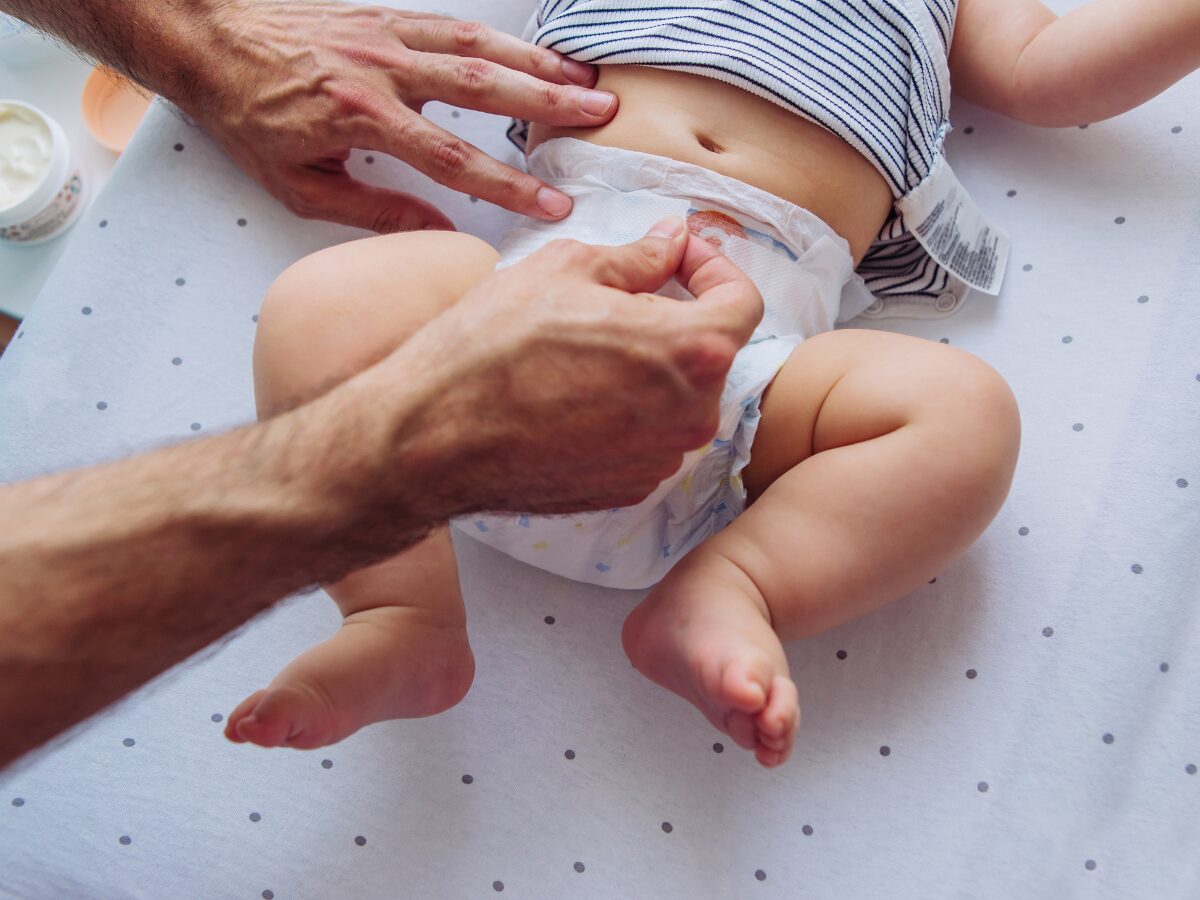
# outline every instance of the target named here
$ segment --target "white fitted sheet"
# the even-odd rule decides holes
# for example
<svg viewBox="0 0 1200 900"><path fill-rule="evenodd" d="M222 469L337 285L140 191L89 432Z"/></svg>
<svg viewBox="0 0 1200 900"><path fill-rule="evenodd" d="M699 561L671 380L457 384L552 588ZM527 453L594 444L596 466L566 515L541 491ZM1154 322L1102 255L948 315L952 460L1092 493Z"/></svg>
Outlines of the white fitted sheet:
<svg viewBox="0 0 1200 900"><path fill-rule="evenodd" d="M291 600L0 780L0 895L20 897L488 897L792 898L797 897L1194 897L1200 894L1200 563L1200 255L1200 78L1193 77L1136 112L1085 129L1033 130L957 101L948 152L962 181L1014 237L1014 258L1000 299L975 294L952 319L875 325L961 345L990 361L1010 380L1022 406L1025 446L1010 500L976 548L930 584L873 615L788 648L804 711L796 756L782 771L764 772L683 702L642 680L620 654L618 626L639 595L564 582L464 539L458 548L479 672L468 699L442 717L378 725L320 752L267 751L227 744L215 720L337 625L336 607L319 592ZM250 356L256 308L271 278L299 256L358 233L295 219L254 186L198 131L156 107L83 222L19 337L0 363L0 479L9 480L221 429L251 419ZM392 161L355 157L354 171L411 188L441 204L461 226L494 240L509 216L420 182ZM430 117L510 160L500 119L430 106ZM530 4L492 1L482 10L447 0L442 9L520 31Z"/></svg>

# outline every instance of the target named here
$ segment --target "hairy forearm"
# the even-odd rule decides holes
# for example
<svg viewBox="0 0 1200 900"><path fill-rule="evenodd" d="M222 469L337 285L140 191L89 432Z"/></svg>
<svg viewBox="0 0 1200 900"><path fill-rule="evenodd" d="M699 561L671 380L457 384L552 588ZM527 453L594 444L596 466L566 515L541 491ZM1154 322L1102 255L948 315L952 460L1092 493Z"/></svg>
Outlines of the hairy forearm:
<svg viewBox="0 0 1200 900"><path fill-rule="evenodd" d="M1041 27L1021 52L1013 73L1010 116L1042 126L1065 126L1104 120L1146 102L1200 66L1200 4L1193 0L1158 0L1152 3L1139 3L1128 0L1094 0Z"/></svg>
<svg viewBox="0 0 1200 900"><path fill-rule="evenodd" d="M224 634L299 587L336 578L385 557L424 536L435 514L416 510L402 498L405 476L417 485L430 475L420 468L428 454L395 452L395 420L383 414L368 375L282 417L213 438L186 443L120 462L0 487L0 612L0 767L97 711ZM393 389L389 401L402 409L407 401Z"/></svg>
<svg viewBox="0 0 1200 900"><path fill-rule="evenodd" d="M27 0L0 0L0 8L72 45L85 54L128 76L188 109L210 90L211 59L222 43L222 19L232 4L231 0Z"/></svg>

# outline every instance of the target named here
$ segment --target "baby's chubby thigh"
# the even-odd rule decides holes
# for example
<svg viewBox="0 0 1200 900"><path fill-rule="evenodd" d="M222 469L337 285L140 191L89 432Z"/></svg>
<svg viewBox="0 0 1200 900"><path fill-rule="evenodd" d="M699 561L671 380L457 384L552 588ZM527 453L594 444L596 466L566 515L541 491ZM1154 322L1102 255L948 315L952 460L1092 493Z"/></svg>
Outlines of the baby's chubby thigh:
<svg viewBox="0 0 1200 900"><path fill-rule="evenodd" d="M273 282L262 304L254 351L255 392L260 419L303 403L384 358L420 328L449 307L494 270L498 255L486 242L464 233L429 231L377 236L333 246L305 257L288 268Z"/></svg>

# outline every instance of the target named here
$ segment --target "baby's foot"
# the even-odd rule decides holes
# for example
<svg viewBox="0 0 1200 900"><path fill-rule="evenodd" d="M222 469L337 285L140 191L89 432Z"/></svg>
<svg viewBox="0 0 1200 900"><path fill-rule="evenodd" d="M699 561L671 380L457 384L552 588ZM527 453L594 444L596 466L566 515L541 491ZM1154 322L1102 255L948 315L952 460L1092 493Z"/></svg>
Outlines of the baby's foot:
<svg viewBox="0 0 1200 900"><path fill-rule="evenodd" d="M650 679L694 704L713 724L745 749L752 750L763 767L781 765L790 755L799 721L797 690L789 676L787 661L780 641L770 626L766 607L753 583L734 563L701 547L672 571L628 617L622 631L623 646L636 668Z"/></svg>
<svg viewBox="0 0 1200 900"><path fill-rule="evenodd" d="M230 714L224 735L231 740L264 746L312 749L340 741L364 726L384 719L421 717L436 714L458 703L465 695L474 677L474 660L462 621L442 621L428 610L384 605L347 616L338 634L301 655L281 671L267 688L250 695Z"/></svg>

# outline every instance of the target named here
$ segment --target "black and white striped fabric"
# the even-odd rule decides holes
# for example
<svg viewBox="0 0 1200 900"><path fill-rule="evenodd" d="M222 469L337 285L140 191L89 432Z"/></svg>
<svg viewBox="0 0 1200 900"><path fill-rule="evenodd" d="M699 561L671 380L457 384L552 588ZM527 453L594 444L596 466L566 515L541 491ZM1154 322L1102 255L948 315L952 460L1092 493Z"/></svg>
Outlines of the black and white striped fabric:
<svg viewBox="0 0 1200 900"><path fill-rule="evenodd" d="M541 0L531 41L593 64L636 64L688 71L727 82L793 111L840 136L872 162L899 200L929 176L949 128L949 78L947 58L958 0L586 0ZM937 265L909 233L898 211L887 223L859 269L870 290L896 312L938 313L956 308L967 287ZM521 146L524 129L518 125L510 135Z"/></svg>

